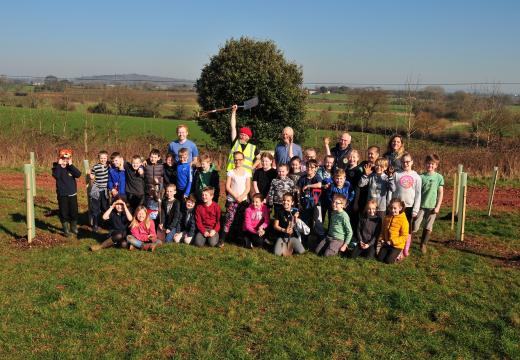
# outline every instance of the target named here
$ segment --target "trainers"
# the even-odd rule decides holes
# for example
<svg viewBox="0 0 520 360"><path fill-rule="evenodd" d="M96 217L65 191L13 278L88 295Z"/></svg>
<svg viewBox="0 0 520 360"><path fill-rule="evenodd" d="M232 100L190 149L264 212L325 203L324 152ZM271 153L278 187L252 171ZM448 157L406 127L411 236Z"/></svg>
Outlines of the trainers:
<svg viewBox="0 0 520 360"><path fill-rule="evenodd" d="M135 250L135 246L131 245L129 247L130 252L131 251Z"/></svg>

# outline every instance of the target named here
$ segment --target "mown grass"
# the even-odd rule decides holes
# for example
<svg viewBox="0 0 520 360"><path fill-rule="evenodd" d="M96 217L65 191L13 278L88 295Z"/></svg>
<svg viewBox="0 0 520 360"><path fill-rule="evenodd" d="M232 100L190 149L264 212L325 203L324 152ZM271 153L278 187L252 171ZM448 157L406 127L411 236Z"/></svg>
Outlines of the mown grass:
<svg viewBox="0 0 520 360"><path fill-rule="evenodd" d="M65 245L47 249L20 250L9 243L24 232L22 190L1 188L0 193L0 277L0 358L203 358L263 358L267 359L322 358L513 358L520 357L520 280L517 269L505 267L492 258L449 248L442 243L433 243L428 254L422 257L414 245L412 256L400 265L387 266L371 261L331 258L323 259L311 254L289 258L278 258L263 250L246 250L229 244L220 250L177 245L162 246L155 254L111 249L92 254L86 249L96 241L87 233L79 240L70 240ZM518 213L499 213L489 220L480 212L471 210L468 215L467 236L481 235L492 241L519 249ZM44 218L43 212L57 206L52 191L40 189L38 196L48 197L38 201L37 213L39 233L57 231L57 217ZM447 221L437 221L434 240L443 241L454 238ZM84 211L85 199L81 192L80 202Z"/></svg>

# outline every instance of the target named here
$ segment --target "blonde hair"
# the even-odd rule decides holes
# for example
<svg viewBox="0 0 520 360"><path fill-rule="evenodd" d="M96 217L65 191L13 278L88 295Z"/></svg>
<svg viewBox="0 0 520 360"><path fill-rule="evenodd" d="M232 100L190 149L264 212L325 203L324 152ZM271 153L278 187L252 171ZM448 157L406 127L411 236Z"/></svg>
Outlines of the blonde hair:
<svg viewBox="0 0 520 360"><path fill-rule="evenodd" d="M380 166L384 168L388 168L388 163L389 163L387 158L380 157L375 161L375 165L378 166Z"/></svg>
<svg viewBox="0 0 520 360"><path fill-rule="evenodd" d="M134 216L131 223L130 224L130 228L132 229L138 226L139 226L139 222L137 218L137 216L140 211L144 211L146 215L145 220L143 221L145 224L146 229L150 229L150 225L151 221L147 210L145 206L141 205L137 207L134 213Z"/></svg>

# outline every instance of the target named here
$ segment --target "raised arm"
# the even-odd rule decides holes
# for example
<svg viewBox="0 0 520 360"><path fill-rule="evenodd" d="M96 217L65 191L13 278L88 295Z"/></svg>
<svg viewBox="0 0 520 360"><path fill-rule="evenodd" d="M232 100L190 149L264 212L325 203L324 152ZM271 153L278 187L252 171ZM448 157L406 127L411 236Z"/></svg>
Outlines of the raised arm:
<svg viewBox="0 0 520 360"><path fill-rule="evenodd" d="M230 120L231 137L231 141L235 140L237 138L236 119L236 112L238 107L235 103L232 107L231 115Z"/></svg>

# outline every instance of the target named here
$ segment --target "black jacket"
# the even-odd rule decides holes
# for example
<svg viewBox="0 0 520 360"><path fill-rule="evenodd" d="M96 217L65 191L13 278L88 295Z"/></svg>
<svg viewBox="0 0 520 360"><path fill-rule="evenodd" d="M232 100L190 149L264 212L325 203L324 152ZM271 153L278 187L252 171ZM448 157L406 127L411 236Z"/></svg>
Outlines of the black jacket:
<svg viewBox="0 0 520 360"><path fill-rule="evenodd" d="M161 212L161 224L163 224L163 228L171 230L176 229L178 225L181 218L180 204L178 200L175 200L169 212L167 211L167 207L168 201L165 199L163 199L161 207L162 207Z"/></svg>
<svg viewBox="0 0 520 360"><path fill-rule="evenodd" d="M76 178L79 178L81 175L81 171L77 169L74 165L68 165L64 168L56 162L54 162L52 168L52 175L56 180L56 191L59 196L69 196L77 194L77 187Z"/></svg>
<svg viewBox="0 0 520 360"><path fill-rule="evenodd" d="M193 237L195 234L196 227L195 216L195 208L188 212L186 208L183 208L181 219L179 222L177 229L177 233L181 232L185 232L187 237Z"/></svg>
<svg viewBox="0 0 520 360"><path fill-rule="evenodd" d="M124 167L126 175L125 191L127 194L140 195L144 195L144 191L145 187L144 182L144 175L139 175L138 171L134 170L132 166L129 162L125 162Z"/></svg>
<svg viewBox="0 0 520 360"><path fill-rule="evenodd" d="M361 242L370 246L373 246L377 240L380 234L381 230L382 223L381 219L377 216L373 217L368 217L362 216L359 220L358 225L355 236L359 244Z"/></svg>

